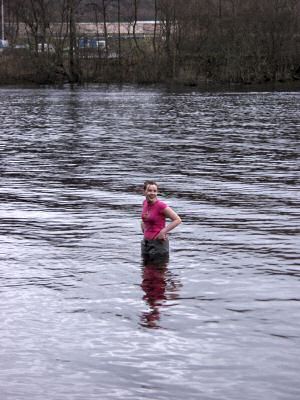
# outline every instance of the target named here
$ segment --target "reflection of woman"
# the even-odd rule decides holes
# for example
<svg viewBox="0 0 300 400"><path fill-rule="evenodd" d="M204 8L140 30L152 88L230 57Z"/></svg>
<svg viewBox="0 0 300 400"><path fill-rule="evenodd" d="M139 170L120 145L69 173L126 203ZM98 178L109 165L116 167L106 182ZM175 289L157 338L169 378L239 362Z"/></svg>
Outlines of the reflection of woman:
<svg viewBox="0 0 300 400"><path fill-rule="evenodd" d="M160 318L160 308L166 300L174 300L178 298L178 288L179 284L168 270L168 266L167 262L164 261L160 262L144 262L141 287L145 293L143 298L151 309L143 313L141 317L143 326L150 328L158 328L157 322Z"/></svg>
<svg viewBox="0 0 300 400"><path fill-rule="evenodd" d="M142 253L143 257L166 257L169 253L169 248L168 233L182 222L180 218L168 205L157 198L158 192L158 186L156 182L152 181L146 181L144 184L144 194L146 198L143 203L142 218L141 228L144 234L144 239L142 242ZM166 225L166 218L172 219L170 223Z"/></svg>
<svg viewBox="0 0 300 400"><path fill-rule="evenodd" d="M163 263L159 265L145 264L143 270L143 278L141 286L145 294L143 298L148 304L150 307L150 311L143 314L142 318L145 322L147 326L151 327L155 327L155 322L160 319L160 314L159 307L166 298L166 278L165 274L167 270L167 263Z"/></svg>

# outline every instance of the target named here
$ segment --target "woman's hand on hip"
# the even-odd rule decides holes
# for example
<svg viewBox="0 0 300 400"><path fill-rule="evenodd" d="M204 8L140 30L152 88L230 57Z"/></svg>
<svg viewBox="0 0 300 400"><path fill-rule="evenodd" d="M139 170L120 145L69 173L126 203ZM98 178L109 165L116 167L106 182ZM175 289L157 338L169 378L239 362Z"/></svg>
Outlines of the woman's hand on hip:
<svg viewBox="0 0 300 400"><path fill-rule="evenodd" d="M166 240L167 239L167 235L163 229L162 229L156 237L155 239L164 240Z"/></svg>

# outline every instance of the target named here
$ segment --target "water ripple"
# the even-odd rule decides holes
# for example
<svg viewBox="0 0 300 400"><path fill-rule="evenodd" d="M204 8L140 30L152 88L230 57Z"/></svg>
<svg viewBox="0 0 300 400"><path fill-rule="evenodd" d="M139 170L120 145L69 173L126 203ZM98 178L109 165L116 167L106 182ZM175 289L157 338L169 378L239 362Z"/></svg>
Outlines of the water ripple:
<svg viewBox="0 0 300 400"><path fill-rule="evenodd" d="M103 86L60 90L48 88L30 89L0 88L1 121L0 132L1 176L0 199L0 239L1 347L0 389L3 400L134 399L170 399L241 400L263 399L294 400L300 397L299 374L299 186L299 159L300 93L252 92L204 92L158 88ZM169 262L159 265L141 264L139 247L141 238L139 222L143 180L155 178L160 182L160 196L180 214L184 223L171 234L171 257Z"/></svg>

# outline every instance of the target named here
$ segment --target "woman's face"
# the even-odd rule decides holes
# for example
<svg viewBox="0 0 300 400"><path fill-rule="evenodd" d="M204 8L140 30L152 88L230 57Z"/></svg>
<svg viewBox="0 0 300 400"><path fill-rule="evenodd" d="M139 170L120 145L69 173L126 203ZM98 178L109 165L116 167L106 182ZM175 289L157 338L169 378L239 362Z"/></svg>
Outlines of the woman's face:
<svg viewBox="0 0 300 400"><path fill-rule="evenodd" d="M156 185L147 185L147 186L144 192L146 198L148 202L153 203L157 200L157 198L158 190Z"/></svg>

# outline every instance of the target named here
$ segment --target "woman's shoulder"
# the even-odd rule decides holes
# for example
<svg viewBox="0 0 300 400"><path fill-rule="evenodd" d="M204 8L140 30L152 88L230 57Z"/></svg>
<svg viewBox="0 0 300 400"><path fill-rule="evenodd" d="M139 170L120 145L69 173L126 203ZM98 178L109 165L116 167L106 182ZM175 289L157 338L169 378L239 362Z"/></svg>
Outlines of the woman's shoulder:
<svg viewBox="0 0 300 400"><path fill-rule="evenodd" d="M168 207L168 204L165 202L161 200L157 200L157 204L158 208L162 209L162 210Z"/></svg>

